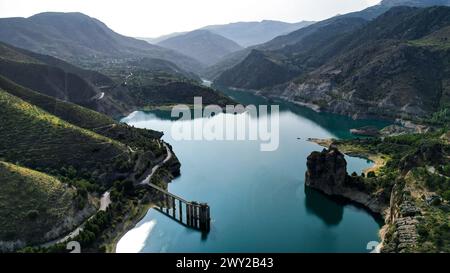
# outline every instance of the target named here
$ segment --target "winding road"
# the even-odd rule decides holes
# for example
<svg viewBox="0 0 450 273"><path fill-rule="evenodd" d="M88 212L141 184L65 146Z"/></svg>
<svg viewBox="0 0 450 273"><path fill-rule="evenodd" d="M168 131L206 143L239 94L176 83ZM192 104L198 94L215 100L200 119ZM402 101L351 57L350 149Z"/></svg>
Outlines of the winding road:
<svg viewBox="0 0 450 273"><path fill-rule="evenodd" d="M71 232L65 236L40 245L42 247L48 247L52 245L64 242L77 236L83 229L86 223L96 215L94 214L93 214L79 226ZM110 191L106 191L102 196L100 200L100 206L98 210L99 211L106 211L106 210L112 202L110 198Z"/></svg>
<svg viewBox="0 0 450 273"><path fill-rule="evenodd" d="M48 247L58 243L61 243L69 240L77 236L83 229L83 228L88 221L96 215L94 214L90 217L79 226L71 232L65 236L51 241L40 245L42 247ZM140 184L149 184L153 176L159 168L160 168L172 158L172 153L170 149L165 142L163 145L166 149L167 154L166 158L159 163L155 165L152 169L150 173ZM110 206L112 202L110 198L110 192L109 190L104 193L100 199L100 205L98 211L106 211L109 206ZM134 151L129 147L132 152Z"/></svg>
<svg viewBox="0 0 450 273"><path fill-rule="evenodd" d="M151 179L158 169L164 165L166 163L172 158L172 153L170 149L165 142L163 144L166 149L167 155L165 159L159 163L154 166L151 171L151 173L139 184L150 184Z"/></svg>
<svg viewBox="0 0 450 273"><path fill-rule="evenodd" d="M106 210L112 202L110 198L110 191L106 191L102 196L100 200L100 204L99 211L106 211Z"/></svg>

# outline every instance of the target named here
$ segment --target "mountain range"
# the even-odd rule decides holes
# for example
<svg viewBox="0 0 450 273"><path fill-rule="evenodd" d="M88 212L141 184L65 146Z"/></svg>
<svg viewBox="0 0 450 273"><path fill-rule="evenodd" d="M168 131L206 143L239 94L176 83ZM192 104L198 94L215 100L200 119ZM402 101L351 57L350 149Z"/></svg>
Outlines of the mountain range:
<svg viewBox="0 0 450 273"><path fill-rule="evenodd" d="M183 34L170 38L158 43L158 45L167 48L177 51L185 55L195 59L207 66L214 64L223 57L233 52L243 49L242 47L235 42L224 37L207 30L198 30Z"/></svg>
<svg viewBox="0 0 450 273"><path fill-rule="evenodd" d="M67 13L48 12L35 15L28 18L0 18L0 40L11 45L39 53L49 55L86 67L90 67L98 63L104 62L109 63L113 60L119 61L124 59L148 57L169 60L187 71L200 71L202 66L198 61L169 49L159 47L137 39L124 36L113 31L100 21L80 13Z"/></svg>
<svg viewBox="0 0 450 273"><path fill-rule="evenodd" d="M264 20L259 22L240 22L221 25L213 25L201 28L208 30L234 41L243 47L248 47L264 43L278 36L283 35L302 28L314 23L311 21L303 21L295 23L289 23L278 21L268 20Z"/></svg>
<svg viewBox="0 0 450 273"><path fill-rule="evenodd" d="M320 35L321 30L320 29L327 25L332 24L336 20L340 20L344 18L359 18L368 21L373 20L393 7L398 6L415 6L422 7L450 5L449 0L416 0L412 1L408 0L383 0L380 4L369 7L363 10L333 17L329 19L312 24L305 25L305 29L301 28L284 35L280 35L271 40L264 43L249 47L243 50L235 52L221 59L220 61L204 70L203 75L210 80L214 80L225 71L230 69L244 61L247 56L255 49L257 50L270 51L277 50L287 46L299 43L307 36L316 32Z"/></svg>
<svg viewBox="0 0 450 273"><path fill-rule="evenodd" d="M266 42L276 37L305 27L314 22L303 21L298 23L288 23L277 21L264 20L260 22L241 22L222 25L214 25L208 26L189 32L174 33L162 36L158 38L152 39L140 38L160 46L171 49L197 60L207 67L201 74L209 77L207 73L210 71L209 67L214 65L224 58L235 52L242 50L246 47Z"/></svg>
<svg viewBox="0 0 450 273"><path fill-rule="evenodd" d="M362 11L329 19L280 37L250 50L241 56L241 60L231 68L221 73L215 80L215 84L247 89L255 89L267 96L283 98L300 103L313 104L319 109L359 117L379 117L382 112L385 118L398 118L427 117L448 105L448 92L446 88L446 73L441 73L448 70L447 53L448 16L450 9L445 7L421 8L396 8L395 4L410 4L410 1L383 1L381 4ZM374 10L380 12L385 9L389 11L372 20ZM414 1L412 4L434 5L432 1Z"/></svg>
<svg viewBox="0 0 450 273"><path fill-rule="evenodd" d="M193 31L202 30L208 30L216 34L233 41L243 47L248 47L264 43L280 35L286 34L315 23L311 21L303 21L295 23L290 23L271 20L264 20L259 22L239 22L227 24L211 25L203 27ZM157 44L167 39L186 34L187 32L177 32L154 38L138 38L153 44Z"/></svg>

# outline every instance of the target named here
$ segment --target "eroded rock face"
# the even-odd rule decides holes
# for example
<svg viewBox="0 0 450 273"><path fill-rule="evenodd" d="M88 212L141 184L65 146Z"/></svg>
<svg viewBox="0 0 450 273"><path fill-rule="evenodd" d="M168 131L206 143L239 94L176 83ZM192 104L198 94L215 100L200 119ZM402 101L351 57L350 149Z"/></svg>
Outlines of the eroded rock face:
<svg viewBox="0 0 450 273"><path fill-rule="evenodd" d="M365 206L374 213L383 214L388 205L388 201L382 196L384 196L382 192L372 193L365 188L364 181L356 177L350 177L347 173L347 163L343 154L335 147L331 147L329 150L325 149L321 152L315 152L311 153L307 160L307 171L305 177L305 182L306 186L316 189L326 194L340 196Z"/></svg>
<svg viewBox="0 0 450 273"><path fill-rule="evenodd" d="M344 186L345 181L347 178L347 173L346 169L347 165L344 155L335 148L330 148L330 150L325 149L321 152L313 152L307 159L306 185L320 190L330 195L336 194L337 189Z"/></svg>
<svg viewBox="0 0 450 273"><path fill-rule="evenodd" d="M448 79L442 67L447 65L450 54L432 51L422 47L410 46L400 41L391 41L381 40L357 48L329 61L320 67L292 81L277 86L264 89L264 95L270 97L277 97L300 103L314 104L322 111L350 116L357 119L368 118L381 118L391 120L399 119L414 120L421 117L425 118L438 110L439 102L446 99L445 92L440 92L441 86L445 86Z"/></svg>
<svg viewBox="0 0 450 273"><path fill-rule="evenodd" d="M384 237L383 246L380 252L389 253L396 253L411 252L417 244L419 236L417 230L417 225L422 214L419 208L412 201L409 188L403 188L399 185L395 185L392 191L389 212L386 218L386 223L391 229L390 234Z"/></svg>

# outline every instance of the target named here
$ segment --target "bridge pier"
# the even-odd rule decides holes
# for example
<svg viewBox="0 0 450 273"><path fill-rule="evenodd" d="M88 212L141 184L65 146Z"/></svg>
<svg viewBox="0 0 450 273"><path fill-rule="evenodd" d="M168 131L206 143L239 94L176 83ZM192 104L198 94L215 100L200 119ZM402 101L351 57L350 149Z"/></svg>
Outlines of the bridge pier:
<svg viewBox="0 0 450 273"><path fill-rule="evenodd" d="M198 228L198 204L195 202L190 202L192 203L193 213L193 222L192 227L196 229Z"/></svg>
<svg viewBox="0 0 450 273"><path fill-rule="evenodd" d="M173 218L176 218L176 207L175 198L173 197L171 197L172 203L172 212Z"/></svg>
<svg viewBox="0 0 450 273"><path fill-rule="evenodd" d="M181 200L177 200L179 201L179 219L182 223L183 221L183 217L182 210L183 212L182 202Z"/></svg>
<svg viewBox="0 0 450 273"><path fill-rule="evenodd" d="M186 222L188 226L190 226L191 216L190 209L190 205L188 204L186 204Z"/></svg>
<svg viewBox="0 0 450 273"><path fill-rule="evenodd" d="M205 203L201 203L200 206L200 230L205 231L209 231L210 229L210 207Z"/></svg>
<svg viewBox="0 0 450 273"><path fill-rule="evenodd" d="M159 211L187 226L194 229L200 230L203 232L209 232L210 228L210 207L205 203L198 203L194 201L189 202L151 183L145 185L147 185L151 188L156 190L163 194ZM176 200L178 200L179 208L179 219L177 219L176 206ZM184 204L186 216L186 222L184 221L183 216L183 204Z"/></svg>

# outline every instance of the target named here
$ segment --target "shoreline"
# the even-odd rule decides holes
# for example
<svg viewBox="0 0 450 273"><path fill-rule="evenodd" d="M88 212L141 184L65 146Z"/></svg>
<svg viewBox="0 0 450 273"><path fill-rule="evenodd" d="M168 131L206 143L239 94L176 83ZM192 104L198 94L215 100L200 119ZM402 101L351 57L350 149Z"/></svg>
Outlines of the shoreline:
<svg viewBox="0 0 450 273"><path fill-rule="evenodd" d="M360 150L356 150L352 145L339 145L338 143L337 147L341 152L348 156L360 158L372 161L374 164L370 167L363 170L363 172L366 176L370 172L378 173L381 167L385 166L387 159L380 155L368 153L366 153ZM318 144L323 147L328 149L334 143L335 139L328 139L308 138L307 141Z"/></svg>
<svg viewBox="0 0 450 273"><path fill-rule="evenodd" d="M293 104L299 106L307 108L317 113L326 113L338 115L348 117L354 120L377 120L390 122L407 128L411 128L415 129L422 128L417 131L422 131L429 126L422 126L420 120L410 119L402 117L394 116L381 116L373 115L365 114L367 115L362 115L355 113L341 113L330 111L324 109L319 105L312 102L304 101L299 101L291 99L286 96L267 94L263 94L263 90L247 89L232 87L220 86L216 86L216 89L220 91L220 87L227 88L231 90L240 92L249 93L267 100L278 100Z"/></svg>
<svg viewBox="0 0 450 273"><path fill-rule="evenodd" d="M106 252L112 253L116 253L117 244L129 231L136 227L139 222L146 216L149 210L155 206L152 200L152 195L148 190L145 195L141 198L140 203L137 205L135 214L130 216L130 219L126 220L125 221L122 226L122 229L118 231L117 228L113 233L117 233L106 245ZM174 157L173 151L169 148L165 142L163 142L164 147L166 148L167 154L166 158L165 158L150 169L150 173L146 174L145 177L138 185L149 184L155 173ZM165 175L161 179L169 184L172 179L172 177ZM148 199L150 202L142 204L142 201Z"/></svg>
<svg viewBox="0 0 450 273"><path fill-rule="evenodd" d="M136 213L135 217L132 216L128 221L128 225L123 229L117 232L117 235L112 238L109 242L105 244L106 246L106 253L116 253L117 245L122 238L131 230L135 228L139 222L145 218L150 209L151 209L156 206L152 202L146 205L142 205L136 209L139 211Z"/></svg>
<svg viewBox="0 0 450 273"><path fill-rule="evenodd" d="M362 158L370 160L375 164L372 166L362 171L366 176L369 172L373 171L377 173L381 167L385 166L387 159L382 157L381 155L372 154L367 152L359 151L355 151L355 147L352 147L352 145L335 145L334 143L335 139L327 139L309 138L307 141L317 144L327 149L334 145L338 148L338 150L344 154L349 156ZM379 228L378 234L380 241L372 253L380 253L383 248L385 239L389 225L386 221L387 217L389 217L390 206L379 212L374 211L368 206L355 200L348 196L344 196L338 195L351 201L359 204L371 212L381 216L384 222L384 224Z"/></svg>
<svg viewBox="0 0 450 273"><path fill-rule="evenodd" d="M94 247L87 247L88 253L94 250L94 249L99 250L103 248L105 253L116 253L117 244L124 235L135 227L147 214L150 209L156 206L153 200L153 195L151 191L146 190L142 197L137 199L137 204L129 206L132 199L125 199L130 209L119 216L122 220L113 225L111 225L103 231L103 235L107 235L103 239L99 238ZM94 213L87 218L78 226L67 234L51 241L43 243L37 246L47 248L59 244L67 243L78 235L83 229L83 227L101 211L106 211L107 209L112 203L109 197L111 189L106 192L96 200L97 205L95 213ZM150 182L153 177L160 169L164 169L166 163L173 159L178 160L169 146L163 140L163 144L166 149L167 155L166 157L160 159L160 161L150 168L146 170L142 176L141 180L135 184L136 187ZM165 183L169 183L173 179L174 175L168 168L167 170L161 178Z"/></svg>

